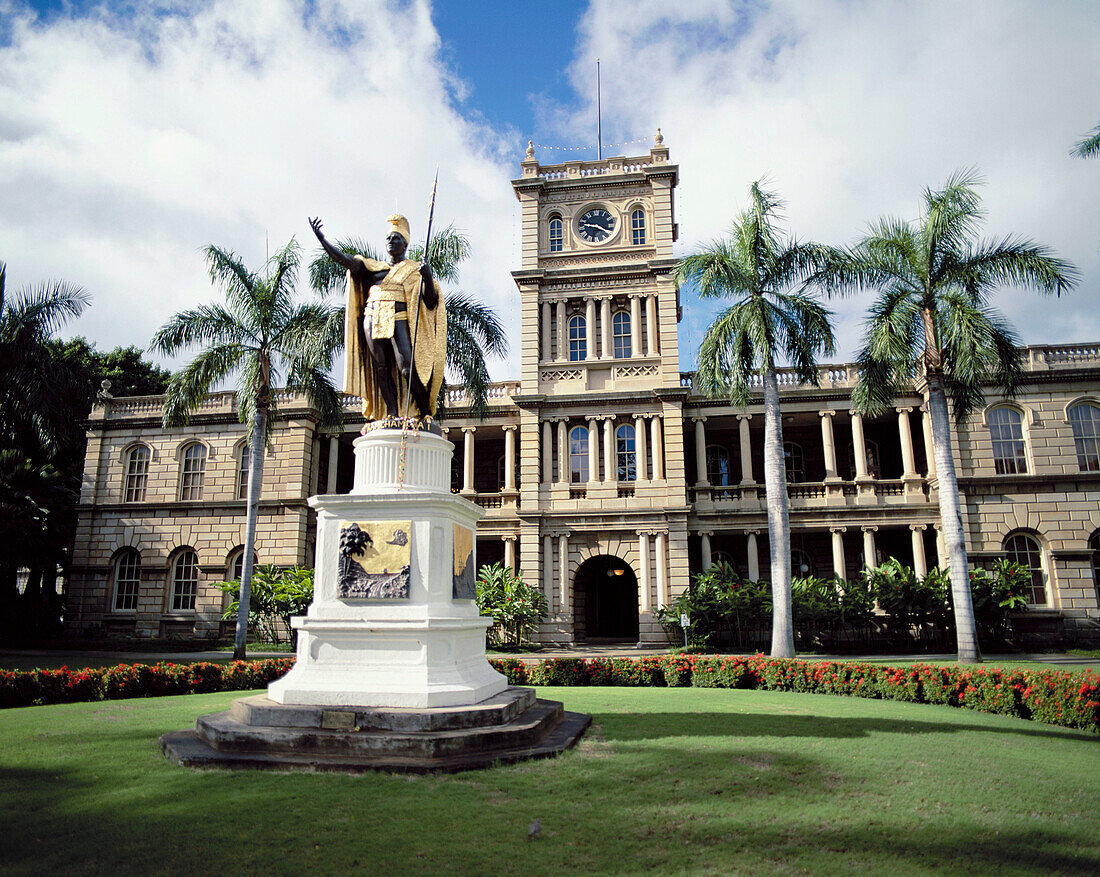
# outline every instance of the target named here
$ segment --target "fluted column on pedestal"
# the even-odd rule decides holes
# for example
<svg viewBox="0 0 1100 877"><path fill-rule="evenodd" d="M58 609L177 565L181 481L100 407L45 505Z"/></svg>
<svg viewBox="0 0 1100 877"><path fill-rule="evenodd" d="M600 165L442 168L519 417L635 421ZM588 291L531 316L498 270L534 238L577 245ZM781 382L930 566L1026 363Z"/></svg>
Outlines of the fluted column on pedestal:
<svg viewBox="0 0 1100 877"><path fill-rule="evenodd" d="M640 611L646 612L651 610L650 561L649 542L649 531L638 531L639 547L639 572L640 594Z"/></svg>
<svg viewBox="0 0 1100 877"><path fill-rule="evenodd" d="M910 524L913 558L913 568L916 575L922 579L927 574L928 570L923 535L926 525L922 524Z"/></svg>
<svg viewBox="0 0 1100 877"><path fill-rule="evenodd" d="M636 463L637 479L638 483L645 483L649 482L646 425L644 416L636 415L635 421Z"/></svg>
<svg viewBox="0 0 1100 877"><path fill-rule="evenodd" d="M515 477L516 459L516 445L515 441L518 424L507 424L502 427L505 435L505 466L503 491L515 491L516 487Z"/></svg>
<svg viewBox="0 0 1100 877"><path fill-rule="evenodd" d="M747 554L748 580L757 582L760 578L759 557L757 539L759 530L746 530L747 540L746 546Z"/></svg>
<svg viewBox="0 0 1100 877"><path fill-rule="evenodd" d="M863 526L861 529L863 534L864 566L867 569L872 569L877 566L877 554L874 534L878 528L877 526Z"/></svg>
<svg viewBox="0 0 1100 877"><path fill-rule="evenodd" d="M842 534L847 531L845 527L834 527L830 529L832 536L832 554L834 575L839 579L843 581L847 580L846 564L843 538Z"/></svg>
<svg viewBox="0 0 1100 877"><path fill-rule="evenodd" d="M476 427L461 427L464 435L463 476L463 484L462 493L467 494L474 494L474 436L476 431Z"/></svg>
<svg viewBox="0 0 1100 877"><path fill-rule="evenodd" d="M742 414L737 416L739 424L740 454L742 476L741 485L754 484L749 425L752 415Z"/></svg>
<svg viewBox="0 0 1100 877"><path fill-rule="evenodd" d="M704 487L709 486L709 479L706 464L706 454L705 417L692 417L695 424L695 450L697 473L696 487Z"/></svg>
<svg viewBox="0 0 1100 877"><path fill-rule="evenodd" d="M593 415L586 416L588 427L588 485L592 486L599 481L600 462L599 453L599 418Z"/></svg>

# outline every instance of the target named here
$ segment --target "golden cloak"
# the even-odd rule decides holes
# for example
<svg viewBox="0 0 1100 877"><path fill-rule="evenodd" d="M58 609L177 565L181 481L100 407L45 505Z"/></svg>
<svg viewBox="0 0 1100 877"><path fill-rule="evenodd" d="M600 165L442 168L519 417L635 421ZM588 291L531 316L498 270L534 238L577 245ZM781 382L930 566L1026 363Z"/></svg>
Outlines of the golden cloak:
<svg viewBox="0 0 1100 877"><path fill-rule="evenodd" d="M345 322L345 393L362 398L362 412L368 421L383 419L387 414L384 401L374 379L370 355L364 344L362 323L364 311L368 304L377 303L377 325L371 333L376 338L392 337L393 304L397 301L405 302L407 315L417 314L415 331L410 319L410 339L415 334L414 365L418 376L428 391L431 411L416 414L434 414L445 367L446 347L446 310L444 297L438 283L433 280L438 296L437 308L430 309L420 301L420 263L410 259L394 265L356 255L370 272L389 271L384 279L367 290L348 271ZM404 395L395 374L400 406L404 406Z"/></svg>

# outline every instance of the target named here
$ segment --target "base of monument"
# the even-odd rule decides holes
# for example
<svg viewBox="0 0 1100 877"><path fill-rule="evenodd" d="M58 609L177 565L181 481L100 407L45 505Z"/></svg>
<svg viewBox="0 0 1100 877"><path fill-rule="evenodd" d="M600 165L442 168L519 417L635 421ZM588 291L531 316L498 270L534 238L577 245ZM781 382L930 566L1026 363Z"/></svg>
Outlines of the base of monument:
<svg viewBox="0 0 1100 877"><path fill-rule="evenodd" d="M536 699L533 689L512 687L473 706L428 709L348 708L279 704L262 695L238 699L228 711L199 717L195 728L163 735L159 742L165 754L183 766L204 767L299 769L360 772L374 770L417 773L461 771L556 755L573 746L592 721L589 715L564 711L561 702Z"/></svg>

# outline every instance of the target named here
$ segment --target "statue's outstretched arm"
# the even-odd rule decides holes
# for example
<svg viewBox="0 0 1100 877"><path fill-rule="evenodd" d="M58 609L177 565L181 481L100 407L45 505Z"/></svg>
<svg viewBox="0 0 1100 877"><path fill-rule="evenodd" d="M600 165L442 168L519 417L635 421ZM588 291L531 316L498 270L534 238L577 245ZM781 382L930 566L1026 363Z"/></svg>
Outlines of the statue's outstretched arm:
<svg viewBox="0 0 1100 877"><path fill-rule="evenodd" d="M365 271L365 266L355 258L344 253L330 244L322 233L322 224L319 218L311 218L309 223L324 250L332 260L346 269L356 274Z"/></svg>

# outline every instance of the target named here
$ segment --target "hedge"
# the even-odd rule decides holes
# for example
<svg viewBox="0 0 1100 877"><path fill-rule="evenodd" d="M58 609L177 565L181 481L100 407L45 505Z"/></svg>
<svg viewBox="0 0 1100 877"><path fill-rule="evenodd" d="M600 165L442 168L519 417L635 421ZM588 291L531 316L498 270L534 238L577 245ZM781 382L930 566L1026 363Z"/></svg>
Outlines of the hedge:
<svg viewBox="0 0 1100 877"><path fill-rule="evenodd" d="M729 688L830 694L946 705L990 712L1100 733L1100 675L1091 670L1073 672L916 664L904 667L890 667L861 662L772 659L760 654L752 656L661 655L638 658L553 658L529 664L519 659L490 659L489 663L514 685L584 686L652 686ZM180 664L168 662L73 670L0 671L0 707L9 707L262 688L287 672L295 661L291 658L245 662Z"/></svg>
<svg viewBox="0 0 1100 877"><path fill-rule="evenodd" d="M667 655L634 659L603 659L557 658L528 664L518 659L490 659L490 663L514 685L686 686L817 693L946 705L990 712L1100 733L1100 675L1091 670L1073 672L916 664L904 667L891 667L861 662L772 659L760 654L752 656Z"/></svg>

